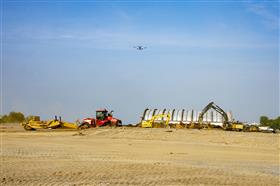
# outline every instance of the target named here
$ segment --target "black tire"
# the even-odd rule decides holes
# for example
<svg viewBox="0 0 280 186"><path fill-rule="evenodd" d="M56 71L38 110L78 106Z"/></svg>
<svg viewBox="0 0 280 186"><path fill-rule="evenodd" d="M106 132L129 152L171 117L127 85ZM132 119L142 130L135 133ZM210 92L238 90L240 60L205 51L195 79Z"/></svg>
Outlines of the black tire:
<svg viewBox="0 0 280 186"><path fill-rule="evenodd" d="M30 131L31 130L35 130L35 129L31 127L27 124L25 124L24 127L24 129Z"/></svg>
<svg viewBox="0 0 280 186"><path fill-rule="evenodd" d="M118 127L119 123L119 121L116 121L116 123L111 123L110 126L114 128Z"/></svg>
<svg viewBox="0 0 280 186"><path fill-rule="evenodd" d="M86 129L90 128L90 125L87 123L82 123L78 128L82 130L82 129Z"/></svg>
<svg viewBox="0 0 280 186"><path fill-rule="evenodd" d="M118 120L118 127L121 127L122 125L122 121L120 120Z"/></svg>

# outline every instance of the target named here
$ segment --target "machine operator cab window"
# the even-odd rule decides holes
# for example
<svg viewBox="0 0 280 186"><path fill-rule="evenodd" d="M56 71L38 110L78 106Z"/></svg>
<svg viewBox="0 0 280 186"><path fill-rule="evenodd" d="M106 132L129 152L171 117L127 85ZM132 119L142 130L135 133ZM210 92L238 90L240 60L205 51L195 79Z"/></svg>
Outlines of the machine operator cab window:
<svg viewBox="0 0 280 186"><path fill-rule="evenodd" d="M103 110L97 110L96 113L96 119L101 120L105 120L108 115L108 111L105 109L101 109Z"/></svg>

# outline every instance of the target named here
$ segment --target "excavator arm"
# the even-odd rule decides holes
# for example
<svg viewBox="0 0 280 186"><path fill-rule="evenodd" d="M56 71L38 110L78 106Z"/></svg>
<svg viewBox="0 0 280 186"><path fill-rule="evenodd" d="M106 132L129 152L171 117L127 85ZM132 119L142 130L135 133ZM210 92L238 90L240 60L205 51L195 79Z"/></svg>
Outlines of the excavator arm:
<svg viewBox="0 0 280 186"><path fill-rule="evenodd" d="M224 119L224 124L227 126L229 124L229 120L226 112L213 102L210 102L202 111L199 116L199 122L202 126L203 118L204 114L209 110L212 108L213 109L222 115Z"/></svg>

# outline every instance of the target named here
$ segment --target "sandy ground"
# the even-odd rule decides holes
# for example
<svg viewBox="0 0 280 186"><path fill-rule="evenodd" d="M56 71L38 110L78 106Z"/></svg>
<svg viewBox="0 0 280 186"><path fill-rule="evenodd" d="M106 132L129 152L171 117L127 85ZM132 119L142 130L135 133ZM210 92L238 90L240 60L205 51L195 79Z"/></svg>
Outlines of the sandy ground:
<svg viewBox="0 0 280 186"><path fill-rule="evenodd" d="M174 129L170 130L164 129L118 128L112 129L108 128L86 129L81 136L75 131L58 130L25 131L17 125L5 125L1 124L1 170L0 181L1 185L177 185L276 185L280 185L279 174L279 155L280 147L279 142L280 134L232 132L216 130Z"/></svg>

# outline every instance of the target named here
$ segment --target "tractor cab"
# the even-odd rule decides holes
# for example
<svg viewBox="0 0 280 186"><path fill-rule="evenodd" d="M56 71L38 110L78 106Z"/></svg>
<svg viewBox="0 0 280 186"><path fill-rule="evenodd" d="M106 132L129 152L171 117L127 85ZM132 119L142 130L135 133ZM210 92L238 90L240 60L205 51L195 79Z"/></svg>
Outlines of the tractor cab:
<svg viewBox="0 0 280 186"><path fill-rule="evenodd" d="M106 109L99 109L101 110L96 110L96 119L99 120L104 120L109 119L113 117L113 111L108 112Z"/></svg>
<svg viewBox="0 0 280 186"><path fill-rule="evenodd" d="M105 120L106 119L108 115L108 111L105 109L99 109L101 110L96 110L96 119L99 120Z"/></svg>

